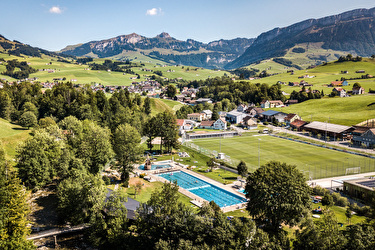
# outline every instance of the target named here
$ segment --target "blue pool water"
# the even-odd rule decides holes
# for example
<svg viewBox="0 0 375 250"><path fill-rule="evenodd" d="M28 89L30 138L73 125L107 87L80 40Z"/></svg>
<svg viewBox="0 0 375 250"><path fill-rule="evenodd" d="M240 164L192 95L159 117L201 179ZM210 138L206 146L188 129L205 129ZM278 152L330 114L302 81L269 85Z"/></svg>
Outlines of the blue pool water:
<svg viewBox="0 0 375 250"><path fill-rule="evenodd" d="M153 170L167 168L172 167L168 164L156 165L152 164L151 166L151 170ZM139 166L138 169L143 170L145 170L144 167L143 163L142 165Z"/></svg>
<svg viewBox="0 0 375 250"><path fill-rule="evenodd" d="M176 179L178 185L183 188L200 197L208 201L213 201L221 207L231 206L232 205L243 203L247 201L246 199L240 196L234 194L230 192L208 183L198 178L186 173L181 171L166 173L158 175L169 181L175 181Z"/></svg>
<svg viewBox="0 0 375 250"><path fill-rule="evenodd" d="M246 194L245 191L245 190L246 189L242 188L237 191L244 194Z"/></svg>

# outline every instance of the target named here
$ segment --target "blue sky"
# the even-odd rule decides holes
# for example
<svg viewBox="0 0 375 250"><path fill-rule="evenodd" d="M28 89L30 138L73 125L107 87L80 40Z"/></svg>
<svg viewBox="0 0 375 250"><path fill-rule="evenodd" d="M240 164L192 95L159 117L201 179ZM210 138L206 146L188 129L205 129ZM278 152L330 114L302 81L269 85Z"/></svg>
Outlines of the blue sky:
<svg viewBox="0 0 375 250"><path fill-rule="evenodd" d="M167 32L172 36L183 41L189 38L202 42L208 42L220 39L232 39L238 37L253 38L264 32L277 27L284 27L309 18L319 18L359 8L375 8L375 0L233 0L143 0L107 0L1 0L1 9L0 34L11 40L15 40L52 51L59 50L69 45L110 38L135 32L146 37L153 37L162 32Z"/></svg>

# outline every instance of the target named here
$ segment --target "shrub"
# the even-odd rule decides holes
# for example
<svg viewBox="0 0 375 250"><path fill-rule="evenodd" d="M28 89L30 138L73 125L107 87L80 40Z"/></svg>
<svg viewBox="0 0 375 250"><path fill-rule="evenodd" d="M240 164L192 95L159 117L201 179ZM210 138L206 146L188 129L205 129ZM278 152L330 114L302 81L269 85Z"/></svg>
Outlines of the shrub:
<svg viewBox="0 0 375 250"><path fill-rule="evenodd" d="M264 125L269 125L269 123L267 122L263 122Z"/></svg>
<svg viewBox="0 0 375 250"><path fill-rule="evenodd" d="M313 189L313 194L316 195L323 196L329 193L329 191L325 189L320 186L315 186Z"/></svg>
<svg viewBox="0 0 375 250"><path fill-rule="evenodd" d="M345 197L340 197L335 203L336 207L337 206L345 207L348 206L349 202L347 198Z"/></svg>
<svg viewBox="0 0 375 250"><path fill-rule="evenodd" d="M111 184L111 180L108 176L104 175L102 178L105 184L106 185L110 185Z"/></svg>

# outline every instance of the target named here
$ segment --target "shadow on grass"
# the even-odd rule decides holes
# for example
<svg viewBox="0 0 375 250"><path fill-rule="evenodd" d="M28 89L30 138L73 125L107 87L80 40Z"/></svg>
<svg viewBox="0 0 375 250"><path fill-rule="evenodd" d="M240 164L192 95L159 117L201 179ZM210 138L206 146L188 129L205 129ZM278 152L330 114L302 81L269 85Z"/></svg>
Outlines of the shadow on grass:
<svg viewBox="0 0 375 250"><path fill-rule="evenodd" d="M16 128L12 128L12 130L18 130L16 131L21 130L21 131L30 130L27 128L20 128L14 127Z"/></svg>

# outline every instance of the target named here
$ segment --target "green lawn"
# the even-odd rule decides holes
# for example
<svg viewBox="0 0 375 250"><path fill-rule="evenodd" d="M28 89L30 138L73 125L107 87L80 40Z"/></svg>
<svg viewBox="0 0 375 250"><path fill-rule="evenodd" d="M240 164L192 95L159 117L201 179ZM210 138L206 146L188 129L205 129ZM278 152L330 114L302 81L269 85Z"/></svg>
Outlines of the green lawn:
<svg viewBox="0 0 375 250"><path fill-rule="evenodd" d="M25 129L20 126L12 124L5 120L0 118L0 140L1 140L7 155L7 159L10 160L14 159L16 155L16 148L19 144L20 143L25 140L29 137L30 130Z"/></svg>
<svg viewBox="0 0 375 250"><path fill-rule="evenodd" d="M258 159L260 159L260 166L268 162L268 161L275 160L295 165L305 173L306 177L315 179L333 176L340 176L346 174L346 168L361 167L361 172L375 171L375 160L359 156L327 149L283 139L267 136L247 136L243 137L237 137L222 139L221 146L221 151L232 158L234 167L241 160L245 161L250 171L255 170L258 166ZM202 139L194 140L193 143L203 148L219 151L220 139L215 138L213 139ZM260 157L258 158L258 151Z"/></svg>

